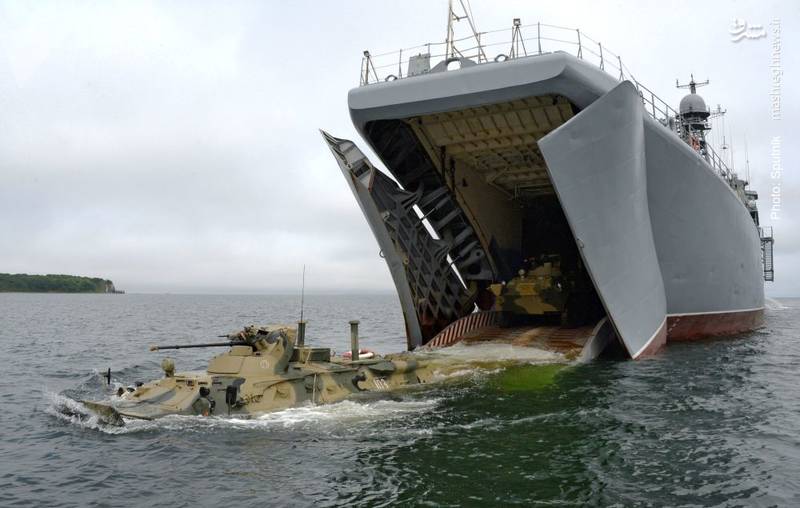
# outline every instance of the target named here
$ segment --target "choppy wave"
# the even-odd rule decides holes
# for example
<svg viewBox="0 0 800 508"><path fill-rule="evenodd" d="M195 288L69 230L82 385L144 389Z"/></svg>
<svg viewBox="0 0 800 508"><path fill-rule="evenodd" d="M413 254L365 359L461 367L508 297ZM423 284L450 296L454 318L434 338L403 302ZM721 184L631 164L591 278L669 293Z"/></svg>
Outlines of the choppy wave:
<svg viewBox="0 0 800 508"><path fill-rule="evenodd" d="M264 414L250 418L216 416L212 417L174 415L152 420L143 420L126 418L124 427L109 425L80 402L63 394L44 392L48 403L45 412L69 424L85 429L95 430L108 434L127 434L152 430L171 431L212 431L216 429L259 429L267 431L277 429L320 432L335 431L341 429L351 429L380 422L384 423L415 413L422 413L433 410L440 402L441 398L416 398L364 401L347 400L331 404L309 405Z"/></svg>
<svg viewBox="0 0 800 508"><path fill-rule="evenodd" d="M46 405L44 411L48 414L57 418L67 423L84 429L105 430L111 431L113 428L103 423L100 417L92 412L80 402L66 395L45 391Z"/></svg>

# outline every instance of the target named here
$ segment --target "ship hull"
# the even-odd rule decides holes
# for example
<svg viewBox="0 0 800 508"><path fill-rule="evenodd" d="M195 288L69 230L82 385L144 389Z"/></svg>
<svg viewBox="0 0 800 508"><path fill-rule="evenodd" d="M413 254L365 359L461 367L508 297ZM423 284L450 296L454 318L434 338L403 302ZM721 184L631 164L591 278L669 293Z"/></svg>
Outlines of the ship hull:
<svg viewBox="0 0 800 508"><path fill-rule="evenodd" d="M667 325L667 338L669 342L690 341L712 337L733 335L750 331L762 327L764 319L764 308L738 311L725 311L713 313L679 314L668 316Z"/></svg>
<svg viewBox="0 0 800 508"><path fill-rule="evenodd" d="M474 238L469 258L486 260L477 277L470 279L470 266L457 264L465 257L455 248L442 250L440 266L456 265L465 282L462 295L452 288L452 299L468 309L471 288L480 286L490 269L494 281L504 280L529 239L519 237L525 221L503 195L496 174L519 177L520 167L511 167L488 174L479 172L480 154L508 156L512 147L531 163L529 181L545 182L545 190L556 196L572 240L619 340L633 359L654 354L668 341L734 334L756 328L762 324L764 301L763 270L759 232L742 200L702 157L666 127L645 113L638 92L630 82L621 82L569 55L556 53L500 64L488 64L359 88L350 92L349 105L355 126L403 188L417 193L420 211L443 244L468 235L452 234L425 193L449 194ZM406 296L403 311L412 330L422 318L414 302L424 282L397 290ZM432 333L415 336L409 347L423 345L436 336ZM453 323L465 314L451 310L444 321ZM379 220L371 219L372 230L384 231ZM406 245L400 253L408 265L409 250ZM380 247L385 251L392 242L385 238ZM436 294L425 287L427 302ZM486 125L488 116L501 120L506 120ZM377 199L362 192L357 199ZM341 165L347 177L352 164ZM533 127L523 126L528 116Z"/></svg>

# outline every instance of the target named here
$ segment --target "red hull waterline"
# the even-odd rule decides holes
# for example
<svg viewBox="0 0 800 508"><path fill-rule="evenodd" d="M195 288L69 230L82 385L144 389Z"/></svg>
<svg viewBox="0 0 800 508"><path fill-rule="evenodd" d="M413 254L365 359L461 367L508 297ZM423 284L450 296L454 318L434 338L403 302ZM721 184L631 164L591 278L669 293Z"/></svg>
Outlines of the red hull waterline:
<svg viewBox="0 0 800 508"><path fill-rule="evenodd" d="M668 337L668 321L666 318L657 331L648 343L638 352L631 355L633 359L637 359L654 355L666 344Z"/></svg>
<svg viewBox="0 0 800 508"><path fill-rule="evenodd" d="M688 341L702 339L711 337L733 335L753 330L763 325L764 308L707 313L676 314L667 316L666 326L661 328L653 339L635 358L640 358L656 354L667 342Z"/></svg>

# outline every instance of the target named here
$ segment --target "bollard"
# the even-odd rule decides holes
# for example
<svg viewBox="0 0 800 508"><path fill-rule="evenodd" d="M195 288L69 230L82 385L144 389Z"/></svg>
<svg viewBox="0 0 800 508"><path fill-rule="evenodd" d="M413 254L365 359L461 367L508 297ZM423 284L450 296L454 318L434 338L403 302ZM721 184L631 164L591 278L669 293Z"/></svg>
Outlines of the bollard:
<svg viewBox="0 0 800 508"><path fill-rule="evenodd" d="M306 326L306 321L300 320L297 324L297 334L296 347L304 347L305 334Z"/></svg>
<svg viewBox="0 0 800 508"><path fill-rule="evenodd" d="M349 322L350 326L351 334L351 361L359 361L359 347L358 330L359 320L353 320Z"/></svg>

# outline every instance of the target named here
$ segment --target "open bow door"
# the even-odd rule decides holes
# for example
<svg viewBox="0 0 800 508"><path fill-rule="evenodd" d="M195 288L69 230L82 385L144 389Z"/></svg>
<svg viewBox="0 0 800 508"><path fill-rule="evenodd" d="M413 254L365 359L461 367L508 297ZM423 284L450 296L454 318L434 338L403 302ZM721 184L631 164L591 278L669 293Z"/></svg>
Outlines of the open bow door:
<svg viewBox="0 0 800 508"><path fill-rule="evenodd" d="M548 172L579 248L582 258L618 336L632 358L655 352L666 340L666 304L664 286L654 244L648 206L646 176L643 113L640 97L631 83L626 81L621 83L564 124L540 140L539 145L548 167Z"/></svg>

